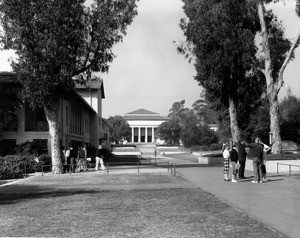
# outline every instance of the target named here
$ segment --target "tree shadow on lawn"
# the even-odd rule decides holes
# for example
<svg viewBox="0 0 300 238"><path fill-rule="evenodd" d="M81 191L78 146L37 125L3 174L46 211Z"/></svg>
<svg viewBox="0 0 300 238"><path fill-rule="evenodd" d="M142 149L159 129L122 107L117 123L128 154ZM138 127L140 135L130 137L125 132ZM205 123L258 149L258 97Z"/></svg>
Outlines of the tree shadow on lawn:
<svg viewBox="0 0 300 238"><path fill-rule="evenodd" d="M62 189L55 189L48 187L43 186L43 187L35 185L28 185L23 184L19 185L13 185L9 187L5 187L8 189L0 189L0 205L10 205L19 203L25 200L41 199L48 198L66 197L71 196L77 195L92 194L98 194L102 193L103 194L108 192L108 190L95 190L82 188L78 189L71 188L67 189L66 188Z"/></svg>

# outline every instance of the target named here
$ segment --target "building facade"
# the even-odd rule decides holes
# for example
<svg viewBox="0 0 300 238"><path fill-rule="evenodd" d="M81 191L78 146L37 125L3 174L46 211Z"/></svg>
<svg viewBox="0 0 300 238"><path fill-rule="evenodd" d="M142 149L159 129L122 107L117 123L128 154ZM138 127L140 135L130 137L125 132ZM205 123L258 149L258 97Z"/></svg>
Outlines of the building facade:
<svg viewBox="0 0 300 238"><path fill-rule="evenodd" d="M108 142L110 137L108 125L103 121L102 114L102 101L105 97L103 83L102 81L99 81L88 87L85 85L77 85L76 90L69 95L65 95L60 98L58 115L60 144L66 147L71 144L74 148L84 143L97 147L100 141L105 137ZM24 102L23 106L17 110L18 120L18 127L8 130L4 121L0 125L0 138L2 150L3 151L4 146L12 148L19 144L29 141L33 141L41 145L45 153L50 153L50 140L48 123L45 116L43 109L32 110L26 102ZM6 72L0 72L0 85L8 85L12 87L16 87L16 79L14 73Z"/></svg>
<svg viewBox="0 0 300 238"><path fill-rule="evenodd" d="M160 124L168 120L167 118L162 116L157 113L153 112L143 109L139 109L137 110L132 112L126 113L123 117L128 123L131 129L131 141L129 142L138 143L154 143L158 142L159 138L158 139L157 129Z"/></svg>

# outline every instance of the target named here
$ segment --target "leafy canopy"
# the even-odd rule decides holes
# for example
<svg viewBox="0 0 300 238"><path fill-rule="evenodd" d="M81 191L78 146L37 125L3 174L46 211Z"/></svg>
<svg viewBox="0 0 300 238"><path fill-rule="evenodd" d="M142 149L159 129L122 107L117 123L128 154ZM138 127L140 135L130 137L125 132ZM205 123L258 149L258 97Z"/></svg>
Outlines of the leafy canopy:
<svg viewBox="0 0 300 238"><path fill-rule="evenodd" d="M111 141L116 142L114 143L119 144L120 141L125 140L129 141L130 139L131 134L131 130L129 125L125 119L121 116L117 115L118 116L112 116L107 119L107 121L111 128Z"/></svg>
<svg viewBox="0 0 300 238"><path fill-rule="evenodd" d="M126 28L132 21L133 17L137 14L135 0L95 0L93 4L88 7L84 5L85 0L50 0L46 1L28 0L2 0L0 4L1 22L4 30L4 34L1 38L2 43L6 49L14 49L19 58L12 66L14 70L23 84L26 92L33 106L46 106L51 107L52 103L56 101L60 95L64 95L69 90L74 88L74 77L89 80L92 72L107 72L109 67L109 63L113 60L114 56L111 49L114 44L122 40L123 35L126 33Z"/></svg>

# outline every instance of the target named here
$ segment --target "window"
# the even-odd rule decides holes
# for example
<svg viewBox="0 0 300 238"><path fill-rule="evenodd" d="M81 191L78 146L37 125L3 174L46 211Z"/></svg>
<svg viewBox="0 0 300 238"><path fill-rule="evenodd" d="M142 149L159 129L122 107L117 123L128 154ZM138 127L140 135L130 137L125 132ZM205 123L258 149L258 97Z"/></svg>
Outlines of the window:
<svg viewBox="0 0 300 238"><path fill-rule="evenodd" d="M39 108L35 110L33 110L27 105L25 105L25 131L49 131L49 128L47 120L43 109Z"/></svg>
<svg viewBox="0 0 300 238"><path fill-rule="evenodd" d="M71 132L75 134L79 134L80 135L82 130L81 119L81 109L79 105L77 103L73 102L72 101L71 108L71 119L72 117L71 124Z"/></svg>
<svg viewBox="0 0 300 238"><path fill-rule="evenodd" d="M46 139L33 139L33 143L34 142L39 145L42 151L42 153L47 154L48 154L48 140Z"/></svg>

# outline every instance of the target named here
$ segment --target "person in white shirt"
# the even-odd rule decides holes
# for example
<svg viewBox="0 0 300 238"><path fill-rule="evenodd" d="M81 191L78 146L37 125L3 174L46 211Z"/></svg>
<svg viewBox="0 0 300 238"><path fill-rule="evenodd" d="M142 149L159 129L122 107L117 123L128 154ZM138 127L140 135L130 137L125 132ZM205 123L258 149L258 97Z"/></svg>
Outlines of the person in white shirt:
<svg viewBox="0 0 300 238"><path fill-rule="evenodd" d="M224 175L224 179L225 181L229 181L229 180L228 176L229 172L230 155L229 146L227 142L223 144L223 149L222 147L224 162L224 169L223 171Z"/></svg>

